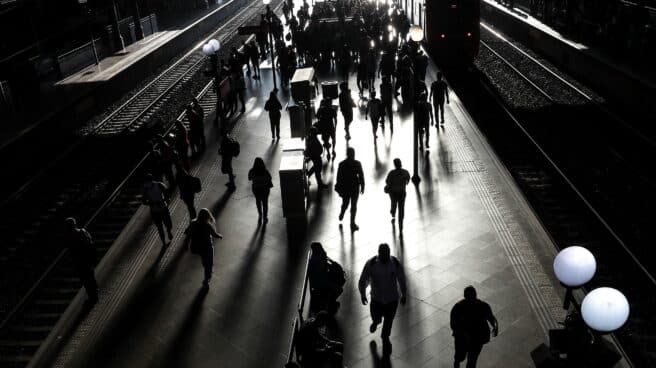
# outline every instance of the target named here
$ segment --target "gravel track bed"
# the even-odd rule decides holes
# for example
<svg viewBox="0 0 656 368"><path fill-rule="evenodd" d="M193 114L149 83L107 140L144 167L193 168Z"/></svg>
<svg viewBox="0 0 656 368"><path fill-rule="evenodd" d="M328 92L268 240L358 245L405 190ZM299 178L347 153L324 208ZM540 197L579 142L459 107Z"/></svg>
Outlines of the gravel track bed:
<svg viewBox="0 0 656 368"><path fill-rule="evenodd" d="M474 64L489 80L503 100L511 107L515 109L528 110L537 110L549 106L550 102L542 95L538 92L528 83L517 75L517 73L508 66L494 54L484 47L481 47L479 54L474 61Z"/></svg>
<svg viewBox="0 0 656 368"><path fill-rule="evenodd" d="M546 90L558 103L571 104L582 102L588 102L588 100L563 82L552 75L513 47L509 45L485 28L481 26L481 40L487 43L500 54L531 79L535 83ZM548 69L589 96L594 101L601 103L605 102L604 98L571 76L559 69L550 62L523 45L504 35L505 39L540 63ZM566 98L559 98L558 87L561 87L580 101L573 102ZM548 88L555 88L554 94ZM542 86L544 81L546 88Z"/></svg>

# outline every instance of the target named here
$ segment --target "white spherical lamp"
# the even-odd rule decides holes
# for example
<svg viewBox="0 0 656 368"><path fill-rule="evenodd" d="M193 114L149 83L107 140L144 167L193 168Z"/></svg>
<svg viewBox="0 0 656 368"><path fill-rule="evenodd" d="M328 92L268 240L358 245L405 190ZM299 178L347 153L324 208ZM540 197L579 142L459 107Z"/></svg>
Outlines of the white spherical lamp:
<svg viewBox="0 0 656 368"><path fill-rule="evenodd" d="M572 246L566 248L559 252L554 261L553 267L557 278L560 282L569 287L578 287L583 285L592 279L596 271L596 261L592 253L585 248L578 246Z"/></svg>
<svg viewBox="0 0 656 368"><path fill-rule="evenodd" d="M627 299L621 292L615 289L606 287L601 287L592 291L585 296L581 305L581 314L586 324L592 329L599 332L609 332L614 331L621 327L628 319L630 307Z"/></svg>
<svg viewBox="0 0 656 368"><path fill-rule="evenodd" d="M211 39L206 43L213 47L214 51L215 52L219 51L220 47L220 42L216 39Z"/></svg>
<svg viewBox="0 0 656 368"><path fill-rule="evenodd" d="M202 48L202 51L204 55L209 56L216 52L215 51L213 47L213 46L208 43L206 44L204 44Z"/></svg>
<svg viewBox="0 0 656 368"><path fill-rule="evenodd" d="M417 25L413 25L410 29L409 32L410 38L415 42L420 42L424 37L424 33L422 27Z"/></svg>
<svg viewBox="0 0 656 368"><path fill-rule="evenodd" d="M271 3L271 0L263 0L263 4L268 5Z"/></svg>

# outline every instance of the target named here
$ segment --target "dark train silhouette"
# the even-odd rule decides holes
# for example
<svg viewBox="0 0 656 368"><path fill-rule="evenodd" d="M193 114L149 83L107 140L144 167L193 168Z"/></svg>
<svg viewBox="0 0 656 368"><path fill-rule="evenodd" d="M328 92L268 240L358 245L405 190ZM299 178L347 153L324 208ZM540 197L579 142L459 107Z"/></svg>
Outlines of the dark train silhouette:
<svg viewBox="0 0 656 368"><path fill-rule="evenodd" d="M479 50L480 28L480 0L426 0L425 38L429 51L437 63L442 66L456 67L469 65L477 55Z"/></svg>

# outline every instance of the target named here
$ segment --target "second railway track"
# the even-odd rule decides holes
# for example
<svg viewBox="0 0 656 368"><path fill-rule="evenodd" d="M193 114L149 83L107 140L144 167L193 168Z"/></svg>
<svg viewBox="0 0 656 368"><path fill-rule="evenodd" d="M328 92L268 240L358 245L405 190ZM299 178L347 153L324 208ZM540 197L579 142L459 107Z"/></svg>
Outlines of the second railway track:
<svg viewBox="0 0 656 368"><path fill-rule="evenodd" d="M654 202L651 177L644 172L649 169L642 160L653 156L653 145L649 140L608 113L575 85L551 71L507 40L498 38L482 30L481 54L477 62L480 79L464 81L460 90L467 95L482 129L522 190L560 249L574 244L585 246L594 253L598 261L598 272L587 287L610 286L623 290L631 302L632 309L629 321L616 335L634 365L644 367L656 365L656 321L650 311L656 308L656 300L648 296L656 292L654 257L645 237L654 218L649 210ZM490 116L505 117L498 120Z"/></svg>

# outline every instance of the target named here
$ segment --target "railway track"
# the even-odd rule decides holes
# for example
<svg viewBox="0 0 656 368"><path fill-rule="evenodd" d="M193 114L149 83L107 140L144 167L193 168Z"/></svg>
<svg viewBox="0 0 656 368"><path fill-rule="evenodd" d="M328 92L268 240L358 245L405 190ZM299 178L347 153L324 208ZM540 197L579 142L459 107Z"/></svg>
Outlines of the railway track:
<svg viewBox="0 0 656 368"><path fill-rule="evenodd" d="M153 118L158 106L166 104L175 90L181 88L202 66L205 58L199 56L198 50L191 50L187 59L177 62L94 128L92 132L66 152L55 159L53 164L30 180L12 200L4 202L1 209L7 220L0 225L3 244L0 248L1 289L3 293L0 328L0 367L23 367L28 364L79 290L79 282L74 274L65 250L60 249L62 218L72 215L82 219L94 237L99 259L104 255L138 207L143 175L149 168L150 153L143 153L144 142L151 134L140 134L143 125ZM235 36L237 27L254 19L253 15L265 8L260 5L246 8L220 29L224 55L233 45L238 47L241 38ZM214 109L216 95L210 82L202 88L197 97L206 111ZM17 283L33 285L18 296L21 287L15 287L16 276L28 278ZM187 124L183 111L176 117ZM164 134L173 129L171 124ZM124 147L139 147L130 150ZM14 291L13 299L9 294Z"/></svg>
<svg viewBox="0 0 656 368"><path fill-rule="evenodd" d="M478 115L479 124L519 185L560 249L573 245L584 245L596 255L599 271L587 287L611 286L622 290L630 300L632 307L630 319L615 335L634 365L639 367L656 366L656 320L651 312L656 306L656 300L647 296L656 292L656 284L650 248L637 240L635 233L648 232L641 222L650 222L653 216L642 212L626 213L636 208L625 206L619 209L618 202L627 201L627 187L632 188L628 200L643 199L639 204L652 203L650 196L651 178L643 174L647 167L633 155L650 152L651 141L634 133L630 127L613 125L623 124L577 87L555 73L534 58L503 39L494 39L489 35L482 35L481 58L492 65L489 70L501 71L500 75L513 75L517 79L511 82L495 80L485 72L480 72L478 80L464 83L470 104L477 104L469 110ZM598 129L612 129L611 139L603 132L590 131L587 143L585 134L592 126L573 127L583 116L598 120ZM604 166L614 167L616 171L599 175L594 169L603 170ZM511 85L516 89L503 96L504 82L507 89ZM499 120L491 119L490 116L504 116ZM636 143L634 147L626 147L632 140ZM618 209L623 212L608 215ZM582 154L582 149L591 151Z"/></svg>

